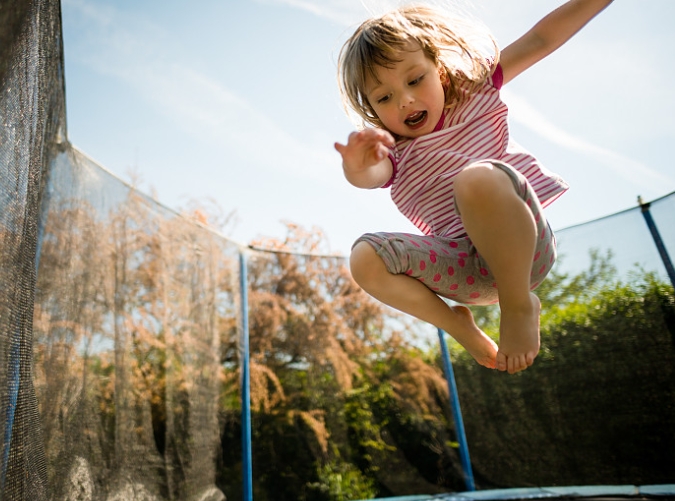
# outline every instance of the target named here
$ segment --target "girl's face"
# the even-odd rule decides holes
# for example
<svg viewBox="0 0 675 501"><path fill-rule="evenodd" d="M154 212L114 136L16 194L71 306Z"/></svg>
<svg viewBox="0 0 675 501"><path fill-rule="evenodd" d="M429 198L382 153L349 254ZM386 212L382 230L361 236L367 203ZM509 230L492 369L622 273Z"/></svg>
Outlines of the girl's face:
<svg viewBox="0 0 675 501"><path fill-rule="evenodd" d="M420 137L433 131L442 116L445 102L445 92L439 68L427 57L419 46L411 42L409 47L400 53L400 60L391 67L377 67L375 72L377 79L368 78L366 82L366 95L371 106L386 128L395 135L411 138Z"/></svg>

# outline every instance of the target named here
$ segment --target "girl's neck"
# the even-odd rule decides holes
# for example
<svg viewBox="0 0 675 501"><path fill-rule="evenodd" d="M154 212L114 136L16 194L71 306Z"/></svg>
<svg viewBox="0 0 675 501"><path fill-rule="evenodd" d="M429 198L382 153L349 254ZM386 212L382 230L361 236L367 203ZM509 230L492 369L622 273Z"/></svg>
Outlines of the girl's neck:
<svg viewBox="0 0 675 501"><path fill-rule="evenodd" d="M447 113L447 109L444 109L442 114L440 118L433 131L434 132L436 132L442 129Z"/></svg>

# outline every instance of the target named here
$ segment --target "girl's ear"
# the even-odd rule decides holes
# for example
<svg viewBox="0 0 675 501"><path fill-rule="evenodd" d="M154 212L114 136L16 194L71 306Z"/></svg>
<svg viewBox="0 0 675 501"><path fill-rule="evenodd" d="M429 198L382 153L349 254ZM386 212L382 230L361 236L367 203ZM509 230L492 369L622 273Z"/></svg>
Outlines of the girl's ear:
<svg viewBox="0 0 675 501"><path fill-rule="evenodd" d="M447 71L443 66L439 64L438 69L440 79L443 86L447 91L447 89L450 83L450 78Z"/></svg>

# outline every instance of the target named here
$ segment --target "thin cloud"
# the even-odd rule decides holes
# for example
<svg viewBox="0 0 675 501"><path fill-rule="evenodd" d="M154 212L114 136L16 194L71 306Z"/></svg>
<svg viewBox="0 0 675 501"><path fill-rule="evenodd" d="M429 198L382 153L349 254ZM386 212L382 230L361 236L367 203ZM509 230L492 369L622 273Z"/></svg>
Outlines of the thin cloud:
<svg viewBox="0 0 675 501"><path fill-rule="evenodd" d="M675 180L653 169L642 163L573 135L554 124L533 107L524 99L507 89L502 89L504 100L509 106L511 119L525 126L542 137L567 149L591 156L622 177L634 184L651 189L657 189L665 185L672 185Z"/></svg>
<svg viewBox="0 0 675 501"><path fill-rule="evenodd" d="M144 27L142 40L125 28L124 13L108 8L102 9L78 0L68 0L71 7L78 9L89 24L92 41L88 46L88 52L79 56L99 73L118 79L134 89L188 134L200 140L223 145L224 149L237 153L257 168L282 169L292 175L325 181L322 171L334 167L335 159L331 152L306 145L294 138L245 99L228 89L218 81L194 69L187 63L175 60L175 54L165 54L162 48L163 31L148 22Z"/></svg>
<svg viewBox="0 0 675 501"><path fill-rule="evenodd" d="M400 3L394 0L280 0L253 0L259 3L266 4L279 4L306 11L342 26L353 26L361 22L370 16L385 12L393 8Z"/></svg>
<svg viewBox="0 0 675 501"><path fill-rule="evenodd" d="M113 9L110 7L94 5L83 0L62 0L62 3L69 8L74 8L81 12L87 19L101 26L110 26L114 21L115 14Z"/></svg>
<svg viewBox="0 0 675 501"><path fill-rule="evenodd" d="M359 24L367 18L381 15L406 3L423 3L433 5L467 17L474 18L474 12L477 6L470 0L252 0L258 3L284 5L306 11L344 26L354 26Z"/></svg>

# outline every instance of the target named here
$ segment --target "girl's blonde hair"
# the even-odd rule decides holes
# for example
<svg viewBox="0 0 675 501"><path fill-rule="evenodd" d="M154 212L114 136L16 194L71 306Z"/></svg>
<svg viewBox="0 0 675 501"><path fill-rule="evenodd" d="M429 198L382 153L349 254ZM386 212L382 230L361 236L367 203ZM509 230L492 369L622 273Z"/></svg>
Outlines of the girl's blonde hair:
<svg viewBox="0 0 675 501"><path fill-rule="evenodd" d="M391 67L399 61L400 53L412 42L418 43L426 56L438 66L445 88L445 106L449 107L455 104L459 98L459 86L468 85L470 90L483 83L490 75L499 58L499 53L496 42L490 34L462 19L450 17L439 11L430 7L418 5L401 7L381 17L368 20L359 26L340 51L338 62L338 84L345 108L354 110L363 121L362 126L367 124L380 128L385 128L368 101L366 94L366 79L371 78L377 81L376 72L377 67ZM489 42L494 53L489 57L480 43Z"/></svg>

